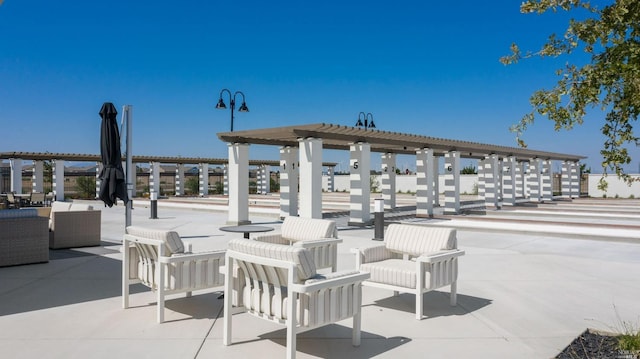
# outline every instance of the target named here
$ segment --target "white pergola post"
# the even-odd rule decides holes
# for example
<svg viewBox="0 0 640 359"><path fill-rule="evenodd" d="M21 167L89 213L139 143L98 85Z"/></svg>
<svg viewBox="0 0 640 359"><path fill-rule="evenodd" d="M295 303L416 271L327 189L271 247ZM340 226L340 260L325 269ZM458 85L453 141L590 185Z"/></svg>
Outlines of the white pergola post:
<svg viewBox="0 0 640 359"><path fill-rule="evenodd" d="M96 176L95 174L96 179L95 184L96 182L95 194L95 198L98 199L101 185L100 174L104 166L103 166L102 162L96 162Z"/></svg>
<svg viewBox="0 0 640 359"><path fill-rule="evenodd" d="M433 199L434 207L439 207L440 205L440 157L434 155L433 164L434 183L433 184Z"/></svg>
<svg viewBox="0 0 640 359"><path fill-rule="evenodd" d="M160 194L160 163L158 162L150 162L149 185L150 194L151 193L155 193L158 197Z"/></svg>
<svg viewBox="0 0 640 359"><path fill-rule="evenodd" d="M185 193L185 165L183 164L178 163L176 167L175 184L175 195L178 196L183 196Z"/></svg>
<svg viewBox="0 0 640 359"><path fill-rule="evenodd" d="M22 159L16 158L9 158L10 168L10 181L11 191L21 195L22 191Z"/></svg>
<svg viewBox="0 0 640 359"><path fill-rule="evenodd" d="M260 189L261 194L266 194L270 193L270 167L271 166L264 164L259 167L260 171L261 186Z"/></svg>
<svg viewBox="0 0 640 359"><path fill-rule="evenodd" d="M434 159L433 150L428 148L417 149L416 152L416 217L428 217L433 216L433 203L434 193L433 189L434 179L433 163Z"/></svg>
<svg viewBox="0 0 640 359"><path fill-rule="evenodd" d="M571 187L572 189L571 182L572 179L571 174L571 162L567 161L562 161L561 178L561 190L563 198L571 198Z"/></svg>
<svg viewBox="0 0 640 359"><path fill-rule="evenodd" d="M207 197L209 192L208 193L209 183L209 164L207 163L201 163L198 165L199 171L199 196L202 197ZM248 181L246 183L248 186Z"/></svg>
<svg viewBox="0 0 640 359"><path fill-rule="evenodd" d="M499 160L497 154L491 154L485 158L483 166L483 173L485 193L484 196L486 206L489 207L501 208L498 194L499 188L498 184L500 176Z"/></svg>
<svg viewBox="0 0 640 359"><path fill-rule="evenodd" d="M478 160L477 176L478 174L478 186L477 184L478 192L478 199L481 200L485 200L485 178L484 167L486 160L486 159L482 158L484 159Z"/></svg>
<svg viewBox="0 0 640 359"><path fill-rule="evenodd" d="M530 162L529 167L529 182L528 180L529 192L531 201L538 202L542 202L542 163L541 159L537 158L533 158Z"/></svg>
<svg viewBox="0 0 640 359"><path fill-rule="evenodd" d="M33 160L32 187L32 192L44 192L44 162L41 160Z"/></svg>
<svg viewBox="0 0 640 359"><path fill-rule="evenodd" d="M65 197L64 186L64 170L65 160L57 160L53 159L52 162L52 182L54 201L64 201Z"/></svg>
<svg viewBox="0 0 640 359"><path fill-rule="evenodd" d="M229 168L228 164L224 164L223 167L223 194L228 196L229 194Z"/></svg>
<svg viewBox="0 0 640 359"><path fill-rule="evenodd" d="M334 167L332 166L328 166L327 171L327 192L334 192L335 190L335 180Z"/></svg>
<svg viewBox="0 0 640 359"><path fill-rule="evenodd" d="M297 216L298 214L298 159L298 153L297 149L289 146L280 147L280 218L284 218L288 216Z"/></svg>
<svg viewBox="0 0 640 359"><path fill-rule="evenodd" d="M524 184L523 180L524 168L524 162L521 162L516 160L515 167L515 195L516 199L520 198L524 198Z"/></svg>
<svg viewBox="0 0 640 359"><path fill-rule="evenodd" d="M382 195L384 202L384 210L392 210L396 208L396 154L392 153L382 153L381 158L382 176L381 181L382 191Z"/></svg>
<svg viewBox="0 0 640 359"><path fill-rule="evenodd" d="M444 214L458 214L460 210L460 154L458 151L450 151L445 153L445 205Z"/></svg>
<svg viewBox="0 0 640 359"><path fill-rule="evenodd" d="M228 146L228 154L229 160L228 167L229 189L228 224L237 225L249 224L248 211L248 206L249 190L248 186L249 180L249 144L243 143L230 143Z"/></svg>
<svg viewBox="0 0 640 359"><path fill-rule="evenodd" d="M550 160L542 160L542 191L541 195L543 201L552 201L553 197L552 181L553 177L551 162Z"/></svg>
<svg viewBox="0 0 640 359"><path fill-rule="evenodd" d="M318 138L305 138L299 140L299 157L300 205L299 213L301 217L322 219L322 140Z"/></svg>
<svg viewBox="0 0 640 359"><path fill-rule="evenodd" d="M349 224L356 225L365 225L369 223L371 219L370 211L370 143L358 142L350 144L350 215Z"/></svg>
<svg viewBox="0 0 640 359"><path fill-rule="evenodd" d="M513 206L516 205L516 185L517 181L516 176L517 168L518 164L515 157L511 156L503 159L503 202L505 205L509 205Z"/></svg>
<svg viewBox="0 0 640 359"><path fill-rule="evenodd" d="M571 194L572 198L579 198L580 196L580 167L578 162L571 162Z"/></svg>

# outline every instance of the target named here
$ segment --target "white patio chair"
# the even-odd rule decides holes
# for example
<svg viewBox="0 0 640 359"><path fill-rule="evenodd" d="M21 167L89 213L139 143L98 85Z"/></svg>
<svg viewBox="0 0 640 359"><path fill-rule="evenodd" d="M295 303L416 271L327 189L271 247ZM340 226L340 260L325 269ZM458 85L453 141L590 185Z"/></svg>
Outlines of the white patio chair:
<svg viewBox="0 0 640 359"><path fill-rule="evenodd" d="M161 324L164 320L165 296L176 293L186 293L187 297L191 296L192 291L217 287L224 285L223 274L219 268L224 265L225 250L195 253L191 253L190 244L186 248L179 235L175 231L158 230L139 227L128 226L123 239L123 285L122 289L123 303L123 308L129 308L129 286L136 283L141 283L157 293L157 322Z"/></svg>
<svg viewBox="0 0 640 359"><path fill-rule="evenodd" d="M361 282L368 278L369 274L356 271L318 275L311 252L304 248L266 243L245 239L235 239L230 241L226 256L225 293L223 343L229 346L232 342L232 307L234 307L234 296L242 296L242 306L236 308L260 318L286 326L287 330L287 358L295 358L297 333L333 323L348 318L353 317L352 342L354 346L360 346L361 299Z"/></svg>
<svg viewBox="0 0 640 359"><path fill-rule="evenodd" d="M369 272L371 276L363 285L393 290L396 296L400 291L415 294L416 298L416 319L420 320L423 316L423 294L435 289L450 285L450 305L455 306L457 302L458 257L464 255L464 251L457 249L456 230L451 228L441 228L402 224L390 224L387 229L384 236L384 244L365 248L355 248L351 251L356 254L356 268L361 271Z"/></svg>
<svg viewBox="0 0 640 359"><path fill-rule="evenodd" d="M284 219L281 228L280 233L256 236L254 240L262 242L295 246L305 248L311 251L317 269L331 268L332 273L337 270L337 248L339 243L343 240L338 238L338 233L335 221L330 220L307 218L293 216L289 216Z"/></svg>

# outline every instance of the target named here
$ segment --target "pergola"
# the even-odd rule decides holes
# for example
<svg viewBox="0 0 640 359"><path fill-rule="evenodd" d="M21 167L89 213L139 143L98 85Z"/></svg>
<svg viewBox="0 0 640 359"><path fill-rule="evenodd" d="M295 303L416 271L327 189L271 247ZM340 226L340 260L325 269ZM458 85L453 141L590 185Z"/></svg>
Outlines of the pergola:
<svg viewBox="0 0 640 359"><path fill-rule="evenodd" d="M314 218L321 218L321 196L322 188L321 175L322 149L348 150L350 154L351 211L350 224L366 224L370 222L370 152L379 152L382 157L382 191L386 209L395 208L395 182L396 154L416 155L417 182L417 216L432 216L434 205L439 205L438 192L439 157L445 157L445 213L460 213L459 175L460 158L478 159L479 193L484 199L486 205L499 207L503 204L516 204L517 200L543 201L552 199L551 186L551 161L562 161L563 195L570 197L578 196L578 163L584 156L464 141L330 124L319 123L302 125L218 133L218 138L229 144L229 157L230 183L244 183L242 175L247 163L249 144L280 146L281 188L281 216L296 215ZM248 223L248 210L245 205L246 189L236 186L230 188L229 223ZM300 198L298 206L298 182Z"/></svg>

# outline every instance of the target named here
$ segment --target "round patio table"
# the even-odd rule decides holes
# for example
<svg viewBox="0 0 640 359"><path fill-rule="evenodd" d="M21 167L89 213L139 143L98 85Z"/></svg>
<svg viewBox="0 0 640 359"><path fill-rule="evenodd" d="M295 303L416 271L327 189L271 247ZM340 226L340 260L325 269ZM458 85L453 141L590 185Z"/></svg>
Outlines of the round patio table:
<svg viewBox="0 0 640 359"><path fill-rule="evenodd" d="M250 225L239 225L237 226L227 226L218 228L222 231L238 233L244 233L244 238L249 239L250 233L267 232L275 230L273 227L264 226Z"/></svg>

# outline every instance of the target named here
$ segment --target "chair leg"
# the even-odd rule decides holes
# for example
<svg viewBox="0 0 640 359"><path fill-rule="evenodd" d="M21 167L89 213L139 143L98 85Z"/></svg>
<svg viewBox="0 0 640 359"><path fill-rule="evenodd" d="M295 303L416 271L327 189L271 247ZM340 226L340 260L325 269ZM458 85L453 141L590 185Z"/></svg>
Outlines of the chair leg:
<svg viewBox="0 0 640 359"><path fill-rule="evenodd" d="M225 279L224 311L223 344L226 346L231 345L232 341L232 312L233 286L233 275L232 271L233 265L233 260L226 256Z"/></svg>
<svg viewBox="0 0 640 359"><path fill-rule="evenodd" d="M456 306L457 304L457 281L455 281L451 284L450 301L450 305L452 306Z"/></svg>
<svg viewBox="0 0 640 359"><path fill-rule="evenodd" d="M165 305L164 300L165 302L164 286L165 278L164 280L165 274L164 265L161 264L156 267L158 267L159 275L157 276L158 280L157 289L157 317L158 323L164 323L164 309Z"/></svg>
<svg viewBox="0 0 640 359"><path fill-rule="evenodd" d="M290 296L287 302L287 308L288 314L286 325L287 323L287 339L286 337L287 346L286 348L287 352L286 359L295 359L296 355L296 325L297 327L296 309L297 293L291 292L289 294Z"/></svg>
<svg viewBox="0 0 640 359"><path fill-rule="evenodd" d="M423 316L423 301L424 297L422 292L423 291L419 290L416 293L416 318L417 320L421 320Z"/></svg>
<svg viewBox="0 0 640 359"><path fill-rule="evenodd" d="M125 240L122 245L123 251L122 271L123 275L122 282L122 305L125 310L129 307L129 267L130 255L129 242Z"/></svg>
<svg viewBox="0 0 640 359"><path fill-rule="evenodd" d="M352 341L352 345L355 347L359 347L361 343L361 314L359 310L353 317Z"/></svg>

